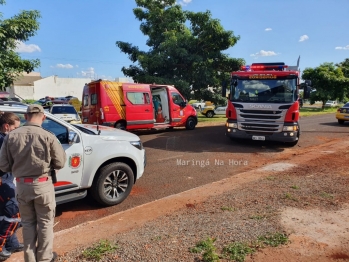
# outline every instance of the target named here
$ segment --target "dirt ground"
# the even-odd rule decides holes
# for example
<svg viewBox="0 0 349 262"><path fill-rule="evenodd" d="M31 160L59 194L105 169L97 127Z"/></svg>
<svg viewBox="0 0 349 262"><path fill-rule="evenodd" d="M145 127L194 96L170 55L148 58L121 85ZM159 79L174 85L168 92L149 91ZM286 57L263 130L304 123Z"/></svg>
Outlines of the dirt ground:
<svg viewBox="0 0 349 262"><path fill-rule="evenodd" d="M187 251L197 241L209 235L217 238L217 250L221 251L224 245L233 241L253 241L258 234L273 231L278 232L283 231L288 235L289 243L278 247L258 249L254 254L246 257L246 261L254 262L265 261L299 261L303 262L314 261L349 261L349 141L327 141L322 145L304 149L300 148L293 149L260 168L242 173L229 178L156 201L95 221L80 225L71 229L55 233L55 249L60 256L60 261L90 261L81 258L82 251L103 239L115 240L122 248L104 257L99 261L202 261L202 257ZM221 210L227 203L239 212L229 213ZM14 254L7 262L22 261L22 254ZM221 227L228 220L233 222L234 228ZM246 219L256 215L264 219L256 220ZM172 238L165 239L164 232ZM179 232L178 227L182 228L184 232ZM161 241L155 240L162 236Z"/></svg>

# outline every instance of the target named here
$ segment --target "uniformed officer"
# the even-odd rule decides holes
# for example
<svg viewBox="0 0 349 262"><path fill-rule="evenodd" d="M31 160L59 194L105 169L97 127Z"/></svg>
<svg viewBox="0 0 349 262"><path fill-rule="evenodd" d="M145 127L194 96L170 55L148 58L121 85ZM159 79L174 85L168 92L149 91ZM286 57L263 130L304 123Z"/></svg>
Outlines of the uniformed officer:
<svg viewBox="0 0 349 262"><path fill-rule="evenodd" d="M59 143L55 135L43 129L41 126L45 118L44 110L41 105L33 104L28 107L25 117L27 121L25 125L9 133L5 138L0 153L0 169L4 172L11 172L16 179L17 185L17 197L23 228L24 254L24 260L27 262L44 262L55 261L57 256L53 251L53 225L56 205L54 188L51 177L49 175L51 169L63 169L66 159L65 151Z"/></svg>
<svg viewBox="0 0 349 262"><path fill-rule="evenodd" d="M11 253L18 252L23 250L23 244L20 244L16 235L17 229L21 226L20 221L20 216L19 211L18 204L15 198L15 189L14 178L12 174L8 173L0 172L0 261L5 260L10 257ZM0 112L0 149L6 135L11 131L19 127L20 125L20 118L16 114L9 112Z"/></svg>

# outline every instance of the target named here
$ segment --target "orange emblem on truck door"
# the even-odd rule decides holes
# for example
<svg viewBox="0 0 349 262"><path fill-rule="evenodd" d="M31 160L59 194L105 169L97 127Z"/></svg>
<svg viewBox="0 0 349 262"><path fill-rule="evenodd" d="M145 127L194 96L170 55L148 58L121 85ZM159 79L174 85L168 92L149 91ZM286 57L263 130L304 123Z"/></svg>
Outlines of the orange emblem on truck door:
<svg viewBox="0 0 349 262"><path fill-rule="evenodd" d="M70 156L69 159L69 166L72 168L78 168L80 166L81 162L81 155L79 154L74 154Z"/></svg>

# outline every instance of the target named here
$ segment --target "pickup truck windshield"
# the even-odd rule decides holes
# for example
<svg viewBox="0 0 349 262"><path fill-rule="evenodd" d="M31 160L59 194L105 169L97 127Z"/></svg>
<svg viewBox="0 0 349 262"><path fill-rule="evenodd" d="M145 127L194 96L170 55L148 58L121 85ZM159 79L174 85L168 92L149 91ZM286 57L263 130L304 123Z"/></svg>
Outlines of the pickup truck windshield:
<svg viewBox="0 0 349 262"><path fill-rule="evenodd" d="M296 79L270 79L266 80L252 79L245 80L236 80L235 84L232 84L231 89L231 98L230 96L232 102L260 102L277 103L294 102L297 98Z"/></svg>

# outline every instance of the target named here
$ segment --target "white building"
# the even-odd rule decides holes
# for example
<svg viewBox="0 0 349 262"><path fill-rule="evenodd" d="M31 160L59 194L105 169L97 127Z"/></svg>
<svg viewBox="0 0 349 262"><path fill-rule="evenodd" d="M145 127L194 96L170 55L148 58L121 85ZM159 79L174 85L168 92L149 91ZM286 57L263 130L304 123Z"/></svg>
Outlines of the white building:
<svg viewBox="0 0 349 262"><path fill-rule="evenodd" d="M56 97L74 96L80 99L81 101L83 89L86 84L94 80L87 78L61 78L57 76L51 76L42 78L39 72L33 72L28 74L24 73L22 77L15 81L12 87L6 89L6 91L10 93L10 97L19 97L26 100L38 100L45 97L45 96ZM120 82L133 83L132 78L120 77L115 79L116 82Z"/></svg>
<svg viewBox="0 0 349 262"><path fill-rule="evenodd" d="M10 97L19 97L26 100L37 100L46 96L57 97L73 96L77 97L81 100L83 88L85 84L91 82L91 79L87 78L61 78L57 76L50 76L45 78L41 78L40 73L34 72L28 74L24 73L22 77L15 81L13 85L5 91L10 92Z"/></svg>

